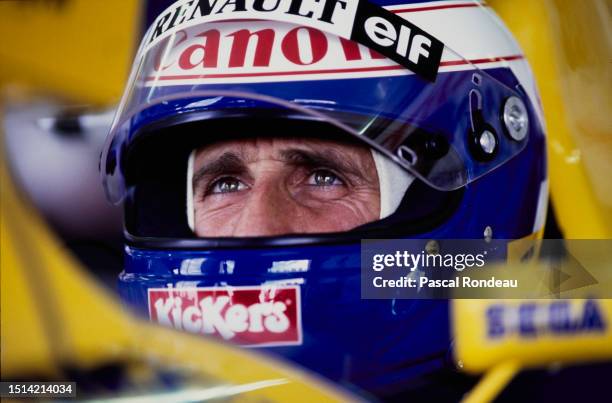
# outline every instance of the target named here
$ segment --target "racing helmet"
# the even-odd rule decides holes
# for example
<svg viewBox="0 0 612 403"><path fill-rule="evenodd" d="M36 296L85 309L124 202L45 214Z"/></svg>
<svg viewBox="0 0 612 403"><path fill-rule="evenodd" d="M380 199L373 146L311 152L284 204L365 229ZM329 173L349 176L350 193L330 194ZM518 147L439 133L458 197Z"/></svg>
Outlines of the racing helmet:
<svg viewBox="0 0 612 403"><path fill-rule="evenodd" d="M513 241L542 231L547 203L547 183L543 118L535 84L525 57L503 24L485 3L474 0L413 1L409 0L328 0L324 2L274 1L203 2L182 0L164 3L143 38L101 158L100 171L108 199L125 206L125 268L119 277L119 291L124 302L150 320L190 332L213 336L236 344L263 349L309 368L333 380L385 396L404 390L418 379L453 366L447 300L362 299L360 281L360 240L394 238L423 240L492 238ZM371 150L380 183L380 212L378 219L342 232L275 234L271 236L223 237L197 237L193 225L193 150L228 139L264 137L313 138L358 144ZM337 25L347 21L365 28L367 39ZM336 11L344 18L331 18Z"/></svg>

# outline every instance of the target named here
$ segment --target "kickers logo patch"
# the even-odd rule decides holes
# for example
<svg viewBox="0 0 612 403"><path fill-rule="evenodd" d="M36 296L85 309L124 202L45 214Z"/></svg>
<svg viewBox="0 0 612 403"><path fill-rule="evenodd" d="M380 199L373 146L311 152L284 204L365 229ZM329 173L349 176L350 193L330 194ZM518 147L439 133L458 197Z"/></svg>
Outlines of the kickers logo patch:
<svg viewBox="0 0 612 403"><path fill-rule="evenodd" d="M148 290L149 313L151 320L166 326L189 332L214 336L243 346L265 346L298 345L302 342L300 291L298 286L255 287L235 287L187 288L181 289L161 288Z"/></svg>

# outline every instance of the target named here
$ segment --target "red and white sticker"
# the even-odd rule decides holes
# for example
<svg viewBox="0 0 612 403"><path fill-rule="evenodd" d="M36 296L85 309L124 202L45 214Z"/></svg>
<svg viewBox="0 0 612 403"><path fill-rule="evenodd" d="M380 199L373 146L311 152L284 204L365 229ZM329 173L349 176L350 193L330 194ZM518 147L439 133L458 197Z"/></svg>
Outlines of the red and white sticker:
<svg viewBox="0 0 612 403"><path fill-rule="evenodd" d="M299 286L250 286L246 287L165 288L152 288L148 290L149 315L152 321L187 332L214 336L244 346L267 346L298 345L302 343L302 335L300 291Z"/></svg>
<svg viewBox="0 0 612 403"><path fill-rule="evenodd" d="M161 86L316 80L408 75L413 72L365 46L314 28L273 21L218 21L204 25L185 28L164 39L150 50L146 65L141 73L141 84L145 86ZM518 49L498 49L501 43L507 43L500 39L488 41L482 38L478 44L465 40L453 40L458 35L449 36L444 27L450 25L452 21L460 20L468 26L473 26L475 21L481 21L479 3L470 2L470 8L426 8L390 10L401 16L406 14L431 30L438 28L437 35L452 43L458 52L463 52L470 59L464 60L447 49L443 52L440 71L451 71L472 69L474 65L484 65L488 68L523 59ZM498 31L488 27L474 37L493 36Z"/></svg>
<svg viewBox="0 0 612 403"><path fill-rule="evenodd" d="M147 74L144 78L144 85L152 86L239 82L263 82L301 79L337 78L338 73L359 73L363 70L384 71L390 69L397 70L405 74L410 73L389 59L354 42L308 27L268 21L250 21L247 29L242 21L227 21L208 24L205 28L197 27L182 30L153 49Z"/></svg>

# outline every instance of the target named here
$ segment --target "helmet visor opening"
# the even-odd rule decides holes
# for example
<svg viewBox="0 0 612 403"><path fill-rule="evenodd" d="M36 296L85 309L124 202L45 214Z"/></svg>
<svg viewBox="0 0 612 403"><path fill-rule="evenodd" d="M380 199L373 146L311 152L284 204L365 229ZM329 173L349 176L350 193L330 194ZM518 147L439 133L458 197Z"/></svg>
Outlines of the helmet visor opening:
<svg viewBox="0 0 612 403"><path fill-rule="evenodd" d="M133 236L163 238L193 238L195 228L201 237L220 236L244 237L294 234L317 234L351 230L365 226L376 227L375 222L380 222L379 209L383 192L391 193L397 201L394 210L402 200L411 181L402 186L391 180L385 189L379 181L380 167L374 165L371 150L356 139L337 127L311 119L282 116L283 112L267 110L251 116L239 116L238 111L227 111L227 116L218 115L213 119L182 118L166 122L164 127L144 128L139 137L126 152L126 181L129 190L126 202L126 230ZM212 157L206 159L217 171L206 179L206 189L216 186L218 191L221 184L211 185L220 178L223 186L235 186L243 178L232 161L226 166L228 151L235 158L249 157L258 148L248 146L253 141L261 141L265 139L276 144L281 154L291 158L275 165L274 180L293 192L291 201L315 210L314 217L323 216L324 221L317 224L313 221L310 227L287 217L290 212L289 206L274 207L273 211L249 211L249 225L236 233L228 232L234 215L242 213L234 211L225 221L200 220L196 228L189 220L189 213L201 212L214 205L219 215L220 206L229 211L237 199L236 194L228 192L230 203L217 194L202 202L203 194L195 189L203 184L195 184L193 195L188 191L193 182L195 171L189 178L188 161L194 150L214 150ZM368 207L375 210L368 216L342 216L343 210L330 211L337 202L345 203L368 202ZM290 221L290 227L261 228L266 225L277 224ZM414 221L419 208L405 207L413 213L409 220ZM364 188L373 189L369 199L364 199ZM244 141L246 154L235 152ZM261 222L250 222L259 213ZM400 167L390 173L402 174ZM370 183L354 183L369 178ZM342 219L342 223L329 223L334 220ZM360 152L361 159L355 157L356 151ZM216 164L225 158L223 165Z"/></svg>

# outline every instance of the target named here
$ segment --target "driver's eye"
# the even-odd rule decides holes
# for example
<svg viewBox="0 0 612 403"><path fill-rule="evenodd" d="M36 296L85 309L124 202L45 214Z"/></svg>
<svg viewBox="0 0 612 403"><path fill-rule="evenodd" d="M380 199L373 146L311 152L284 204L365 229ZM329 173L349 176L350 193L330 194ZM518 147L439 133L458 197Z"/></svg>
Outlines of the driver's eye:
<svg viewBox="0 0 612 403"><path fill-rule="evenodd" d="M208 193L213 194L228 193L237 192L246 189L247 187L244 183L237 179L232 177L225 177L217 180L210 187Z"/></svg>
<svg viewBox="0 0 612 403"><path fill-rule="evenodd" d="M310 176L308 180L308 185L321 186L331 186L344 185L344 183L337 175L332 172L328 170L321 169L313 172Z"/></svg>

